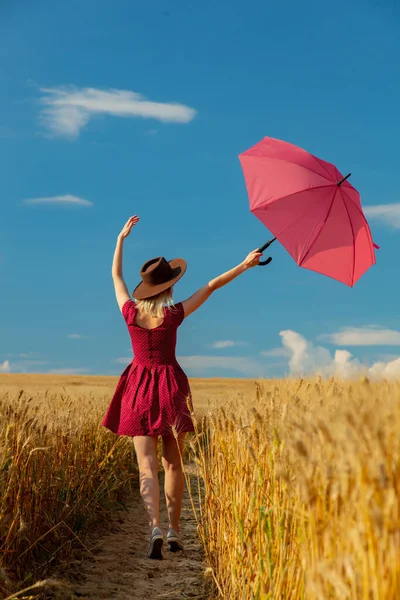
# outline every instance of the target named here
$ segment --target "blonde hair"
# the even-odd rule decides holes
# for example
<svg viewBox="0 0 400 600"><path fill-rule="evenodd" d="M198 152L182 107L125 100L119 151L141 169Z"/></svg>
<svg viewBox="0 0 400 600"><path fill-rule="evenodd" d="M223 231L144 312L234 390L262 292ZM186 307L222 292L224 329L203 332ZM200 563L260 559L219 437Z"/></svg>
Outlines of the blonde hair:
<svg viewBox="0 0 400 600"><path fill-rule="evenodd" d="M172 297L173 291L173 287L171 287L166 290L155 296L149 298L136 300L136 306L139 310L145 314L155 317L161 318L164 314L163 310L165 305L169 307L173 306L173 301Z"/></svg>

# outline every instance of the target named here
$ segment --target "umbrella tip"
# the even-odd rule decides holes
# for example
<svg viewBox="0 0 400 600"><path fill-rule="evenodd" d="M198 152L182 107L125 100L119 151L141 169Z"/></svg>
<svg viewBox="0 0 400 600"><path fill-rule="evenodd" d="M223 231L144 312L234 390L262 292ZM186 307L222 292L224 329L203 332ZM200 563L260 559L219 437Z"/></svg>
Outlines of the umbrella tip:
<svg viewBox="0 0 400 600"><path fill-rule="evenodd" d="M348 173L344 178L337 183L338 187L339 186L351 176L351 173Z"/></svg>

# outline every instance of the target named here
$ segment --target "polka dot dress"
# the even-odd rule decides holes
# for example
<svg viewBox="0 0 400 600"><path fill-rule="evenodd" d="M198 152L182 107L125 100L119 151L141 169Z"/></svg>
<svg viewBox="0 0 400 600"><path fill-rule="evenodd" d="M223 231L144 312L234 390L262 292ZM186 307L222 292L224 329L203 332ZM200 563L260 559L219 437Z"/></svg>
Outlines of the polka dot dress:
<svg viewBox="0 0 400 600"><path fill-rule="evenodd" d="M132 363L122 373L107 411L102 421L102 425L118 435L141 436L172 435L172 425L179 432L195 431L188 404L193 411L190 386L186 375L178 363L175 355L177 335L177 330L184 318L184 310L181 302L170 308L164 308L164 320L157 328L145 329L135 323L136 305L131 299L124 304L122 311L131 339L134 356Z"/></svg>

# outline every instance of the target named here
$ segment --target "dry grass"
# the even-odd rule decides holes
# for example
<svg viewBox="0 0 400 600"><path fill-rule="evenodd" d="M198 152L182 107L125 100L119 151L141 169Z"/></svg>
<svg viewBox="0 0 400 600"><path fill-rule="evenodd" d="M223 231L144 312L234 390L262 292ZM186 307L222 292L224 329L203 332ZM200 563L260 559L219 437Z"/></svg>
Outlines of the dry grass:
<svg viewBox="0 0 400 600"><path fill-rule="evenodd" d="M400 506L399 502L400 464L400 384L372 384L367 380L355 383L287 380L257 384L253 398L244 404L233 403L209 416L207 428L194 448L201 470L204 498L199 517L199 530L206 550L209 575L214 579L215 597L233 600L270 599L394 600L400 598Z"/></svg>
<svg viewBox="0 0 400 600"><path fill-rule="evenodd" d="M322 380L259 382L232 380L191 380L198 423L198 436L190 438L192 450L201 471L199 525L208 564L207 573L214 583L213 597L234 600L394 600L400 598L400 515L399 492L400 460L400 384ZM129 438L118 438L99 425L117 378L19 376L1 375L0 386L0 596L23 587L50 573L53 564L84 542L84 534L91 525L107 521L122 506L136 476L134 451Z"/></svg>
<svg viewBox="0 0 400 600"><path fill-rule="evenodd" d="M74 397L49 392L32 396L24 392L16 394L0 393L0 568L0 597L13 588L8 578L20 587L24 587L49 570L55 561L68 556L73 548L83 543L82 538L92 524L104 522L117 510L123 508L123 502L135 476L133 448L128 439L118 439L99 428L101 413L99 402L88 394Z"/></svg>
<svg viewBox="0 0 400 600"><path fill-rule="evenodd" d="M117 377L86 377L72 376L1 374L0 382L0 597L6 597L9 591L26 587L49 573L56 562L68 558L76 547L83 547L85 534L92 526L107 522L116 511L123 510L125 500L132 490L132 483L137 481L135 453L131 441L128 437L119 438L99 425L117 383ZM212 409L218 401L242 394L250 389L253 383L244 381L192 380L195 402L199 410Z"/></svg>

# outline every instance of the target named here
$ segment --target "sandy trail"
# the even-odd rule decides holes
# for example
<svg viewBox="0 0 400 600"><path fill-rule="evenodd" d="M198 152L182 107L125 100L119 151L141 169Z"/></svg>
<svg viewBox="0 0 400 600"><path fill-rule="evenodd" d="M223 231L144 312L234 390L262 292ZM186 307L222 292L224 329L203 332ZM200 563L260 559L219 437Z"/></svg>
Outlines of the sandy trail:
<svg viewBox="0 0 400 600"><path fill-rule="evenodd" d="M68 573L62 573L62 577L69 580L76 595L83 600L97 600L101 599L114 600L179 600L188 599L207 600L206 582L203 577L204 568L202 548L197 536L197 526L186 483L185 487L181 520L181 533L185 548L183 552L171 553L164 543L164 561L151 560L146 557L149 535L144 506L138 492L129 506L128 512L123 512L115 527L97 539L90 539L86 543L93 556L87 553L82 560L74 560ZM164 493L164 475L160 472L161 504L161 525L165 534L168 521ZM189 477L195 507L198 507L197 478L193 465L186 465L185 469Z"/></svg>

